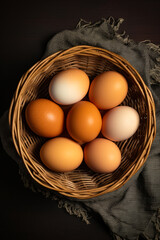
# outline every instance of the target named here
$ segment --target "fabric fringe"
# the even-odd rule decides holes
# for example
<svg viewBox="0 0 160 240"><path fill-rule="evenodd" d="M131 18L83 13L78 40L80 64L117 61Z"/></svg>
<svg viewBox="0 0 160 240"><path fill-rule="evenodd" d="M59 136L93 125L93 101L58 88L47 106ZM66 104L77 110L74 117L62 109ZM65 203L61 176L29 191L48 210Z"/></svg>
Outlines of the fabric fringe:
<svg viewBox="0 0 160 240"><path fill-rule="evenodd" d="M149 51L154 52L157 54L157 58L155 59L156 61L154 67L150 70L151 84L155 84L160 83L160 45L157 45L153 43L149 40L145 40L145 41L140 42L146 44L146 48L147 47Z"/></svg>
<svg viewBox="0 0 160 240"><path fill-rule="evenodd" d="M87 223L85 224L90 224L89 219L88 214L86 210L81 208L78 204L73 204L70 202L65 201L63 200L59 200L58 205L59 208L65 208L67 212L71 215L74 215L78 217L82 218L83 221Z"/></svg>
<svg viewBox="0 0 160 240"><path fill-rule="evenodd" d="M156 59L157 61L157 62L154 67L155 68L152 68L150 72L151 80L151 84L155 84L160 83L160 57Z"/></svg>
<svg viewBox="0 0 160 240"><path fill-rule="evenodd" d="M128 44L133 42L133 40L129 38L129 35L126 35L126 33L124 30L123 33L117 33L119 29L121 24L123 23L124 19L122 18L114 19L111 15L108 19L102 18L98 21L94 23L90 22L85 21L87 20L81 19L80 20L77 25L76 27L77 29L88 28L99 27L102 23L106 23L110 26L114 33L116 38L119 40L121 40L124 44Z"/></svg>
<svg viewBox="0 0 160 240"><path fill-rule="evenodd" d="M133 44L131 45L135 45L134 41L131 39L130 38L128 34L127 36L125 31L122 32L124 33L118 33L120 27L124 20L123 18L114 19L112 16L107 19L103 18L101 20L94 23L90 22L85 21L87 20L82 19L81 18L76 27L77 29L86 28L98 27L99 26L103 23L106 22L112 29L114 33L116 39L117 39L124 43L122 44L128 45ZM153 51L157 53L156 63L155 63L154 67L150 70L151 84L155 84L160 83L160 45L157 45L153 43L149 40L144 40L139 43L139 45L141 44L145 44L149 51Z"/></svg>
<svg viewBox="0 0 160 240"><path fill-rule="evenodd" d="M104 18L100 18L102 19L98 21L93 23L91 21L89 22L83 19L80 19L80 20L77 25L76 28L78 29L83 28L87 28L85 27L89 28L98 27L104 22L105 22L111 26L114 30L114 31L118 31L120 26L124 20L123 18L120 18L116 20L111 16L108 19Z"/></svg>
<svg viewBox="0 0 160 240"><path fill-rule="evenodd" d="M160 45L157 45L153 43L149 40L144 40L139 43L139 45L144 44L145 44L149 52L156 52L157 55L156 62L152 68L151 67L150 74L150 82L151 84L155 84L160 83ZM134 41L128 37L130 36L128 35L126 35L125 31L121 34L116 32L118 31L120 26L123 21L124 20L120 18L119 20L118 18L118 22L116 25L114 20L111 25L114 31L115 31L115 35L117 39L121 40L124 44L128 45L130 44L134 44Z"/></svg>
<svg viewBox="0 0 160 240"><path fill-rule="evenodd" d="M62 197L58 196L52 192L48 190L43 190L41 186L38 185L34 182L33 184L32 179L29 179L23 172L25 171L21 171L21 168L19 168L19 173L23 182L23 183L26 188L28 188L34 192L38 192L42 194L45 198L50 198L48 199L54 200L58 202L58 208L64 208L70 215L74 215L82 219L86 224L90 224L90 223L89 219L91 218L89 215L87 210L83 208L80 204L76 203L76 204L71 202L71 201L64 199L66 198L60 198Z"/></svg>
<svg viewBox="0 0 160 240"><path fill-rule="evenodd" d="M107 21L107 22L111 27L113 30L115 34L115 38L116 38L122 42L126 45L128 45L134 42L133 40L129 38L129 35L126 35L126 31L121 32L123 33L118 33L120 27L124 20L123 18L120 18L116 20L112 17L109 17Z"/></svg>

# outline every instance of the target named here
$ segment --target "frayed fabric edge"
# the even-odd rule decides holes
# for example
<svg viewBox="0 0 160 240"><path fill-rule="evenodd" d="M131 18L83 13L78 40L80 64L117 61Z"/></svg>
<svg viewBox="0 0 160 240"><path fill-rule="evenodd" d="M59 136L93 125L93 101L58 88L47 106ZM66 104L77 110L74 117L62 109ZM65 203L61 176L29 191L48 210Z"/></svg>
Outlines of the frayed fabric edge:
<svg viewBox="0 0 160 240"><path fill-rule="evenodd" d="M81 18L76 27L76 29L89 28L98 27L105 22L106 23L110 26L114 33L116 38L121 41L125 44L133 43L134 41L128 37L130 36L125 34L127 33L124 30L123 33L117 33L119 29L121 24L123 23L124 19L122 18L115 19L115 18L111 16L108 19L104 18L100 18L102 19L98 21L93 23L91 22L87 22L86 20L82 19Z"/></svg>
<svg viewBox="0 0 160 240"><path fill-rule="evenodd" d="M118 18L116 21L111 15L108 19L104 18L101 18L100 20L93 23L91 21L89 22L83 19L80 19L80 20L77 25L76 28L76 29L85 28L87 27L88 28L98 27L104 22L108 23L113 29L115 32L118 31L120 26L124 20L123 18Z"/></svg>
<svg viewBox="0 0 160 240"><path fill-rule="evenodd" d="M86 210L79 206L79 204L72 204L72 203L65 200L59 200L58 203L58 207L61 208L65 208L65 209L70 215L74 215L78 217L82 218L83 221L87 223L85 224L90 224L89 218L88 214Z"/></svg>
<svg viewBox="0 0 160 240"><path fill-rule="evenodd" d="M88 211L79 204L77 203L73 203L70 201L60 197L61 196L58 196L52 192L52 193L48 190L47 192L46 188L44 192L41 187L36 186L36 183L31 182L21 171L19 167L19 173L23 182L23 183L25 187L30 189L34 192L37 192L42 194L45 198L50 198L48 199L54 200L58 202L58 208L64 208L70 215L74 215L82 219L86 224L90 224L89 218L90 220L91 216L89 216Z"/></svg>
<svg viewBox="0 0 160 240"><path fill-rule="evenodd" d="M145 41L140 42L140 44L144 43L148 49L148 50L153 52L157 54L157 56L155 60L155 64L153 68L150 70L151 84L155 84L160 83L160 45L157 45L153 43L149 40L145 40Z"/></svg>
<svg viewBox="0 0 160 240"><path fill-rule="evenodd" d="M107 19L103 18L100 20L94 23L90 22L85 21L87 20L82 19L81 18L76 27L77 29L88 28L99 27L102 23L106 22L112 29L114 32L115 37L116 39L121 41L123 44L128 45L135 45L135 44L134 40L129 37L129 34L128 36L124 30L123 33L118 33L118 31L120 27L124 20L123 18L119 18L115 20L114 17L111 16ZM157 52L155 53L159 56L154 60L156 61L154 66L150 71L150 80L151 84L155 84L160 83L160 45L157 45L153 43L149 40L145 40L138 43L141 44L145 44L149 52L150 51Z"/></svg>

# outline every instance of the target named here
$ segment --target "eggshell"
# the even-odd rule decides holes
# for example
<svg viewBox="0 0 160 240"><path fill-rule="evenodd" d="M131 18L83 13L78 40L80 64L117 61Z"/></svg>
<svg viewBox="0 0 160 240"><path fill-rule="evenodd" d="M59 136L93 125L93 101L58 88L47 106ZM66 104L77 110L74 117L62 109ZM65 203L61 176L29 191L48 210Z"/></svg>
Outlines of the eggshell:
<svg viewBox="0 0 160 240"><path fill-rule="evenodd" d="M53 100L59 104L66 105L74 104L75 103L79 101L83 98L84 98L88 91L90 82L89 79L88 75L83 71L79 69L75 68L71 68L60 72L53 77L50 83L49 88L49 94L52 100Z"/></svg>
<svg viewBox="0 0 160 240"><path fill-rule="evenodd" d="M95 105L88 101L81 101L73 105L73 106L68 113L66 121L66 125L68 132L72 138L82 144L82 143L90 141L97 137L100 132L102 124L102 119L101 115L99 111Z"/></svg>
<svg viewBox="0 0 160 240"><path fill-rule="evenodd" d="M127 94L128 90L128 85L127 81L123 75L118 72L112 71L106 71L99 75L97 75L90 85L89 96L90 101L94 103L99 109L109 109L114 107L120 104L125 98Z"/></svg>
<svg viewBox="0 0 160 240"><path fill-rule="evenodd" d="M113 142L109 140L102 138L96 138L85 146L84 151L84 159L87 166L95 172L102 173L109 173L115 171L119 166L121 162L121 154L120 150L117 145Z"/></svg>
<svg viewBox="0 0 160 240"><path fill-rule="evenodd" d="M50 140L43 144L40 150L40 157L44 165L48 167L50 170L58 172L66 172L71 171L79 167L83 159L83 151L80 145L72 140L62 137L57 137Z"/></svg>
<svg viewBox="0 0 160 240"><path fill-rule="evenodd" d="M139 114L138 113L134 108L127 106L119 106L110 110L103 116L102 127L102 132L103 136L113 141L120 141L125 140L131 137L137 130L139 126L140 120Z"/></svg>
<svg viewBox="0 0 160 240"><path fill-rule="evenodd" d="M42 99L37 99L30 102L27 106L25 110L25 115L26 121L31 130L35 133L40 136L47 137L54 137L59 135L62 133L64 125L64 113L60 106L59 106L55 103L54 102L47 99L44 99L40 98Z"/></svg>

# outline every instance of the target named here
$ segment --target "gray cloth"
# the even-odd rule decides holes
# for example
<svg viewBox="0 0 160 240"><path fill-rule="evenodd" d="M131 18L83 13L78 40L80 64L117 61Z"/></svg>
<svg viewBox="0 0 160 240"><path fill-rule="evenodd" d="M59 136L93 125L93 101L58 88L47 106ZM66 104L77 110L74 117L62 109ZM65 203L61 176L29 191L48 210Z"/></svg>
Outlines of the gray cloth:
<svg viewBox="0 0 160 240"><path fill-rule="evenodd" d="M101 47L107 49L120 55L126 59L138 71L148 87L149 87L154 97L156 108L157 130L156 137L153 143L148 159L142 168L121 188L113 192L87 200L71 199L49 190L45 189L33 181L27 172L22 162L15 152L7 123L6 125L7 111L0 121L0 133L3 146L6 151L12 158L16 160L19 165L20 172L25 184L36 191L40 191L44 195L58 200L60 207L64 206L70 214L74 214L83 218L88 224L87 214L93 211L98 214L109 227L115 239L125 239L132 240L137 239L141 235L145 239L159 239L160 235L160 47L148 41L136 43L132 40L124 33L120 34L118 31L123 19L114 20L111 16L109 19L103 19L93 24L81 20L74 30L65 30L57 34L49 41L43 58L60 50L67 49L73 46L80 45L89 45Z"/></svg>

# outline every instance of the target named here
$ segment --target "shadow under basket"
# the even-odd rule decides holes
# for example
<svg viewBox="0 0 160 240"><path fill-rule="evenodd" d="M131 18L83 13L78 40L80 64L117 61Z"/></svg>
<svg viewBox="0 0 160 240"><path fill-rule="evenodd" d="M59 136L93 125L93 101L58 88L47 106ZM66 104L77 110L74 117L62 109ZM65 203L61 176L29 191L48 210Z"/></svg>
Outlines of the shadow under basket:
<svg viewBox="0 0 160 240"><path fill-rule="evenodd" d="M96 47L82 45L70 48L66 50L60 51L38 62L25 73L20 80L10 106L9 117L9 123L11 128L13 141L16 149L32 178L40 184L47 188L54 190L65 196L81 199L87 199L101 195L105 193L111 192L121 187L141 168L147 159L153 141L156 133L156 127L155 106L152 94L136 70L123 58L110 51ZM48 89L50 81L55 74L66 69L73 68L78 68L86 72L91 81L99 74L105 71L112 70L119 72L124 75L128 83L128 93L121 105L125 105L130 106L137 110L140 116L140 125L137 131L132 137L127 140L116 143L121 150L122 158L121 164L117 170L108 174L102 174L91 171L83 162L80 167L73 171L65 173L57 173L50 170L43 165L40 159L39 154L40 147L48 139L38 136L31 131L26 124L24 114L25 108L30 101L39 98L45 98L50 99Z"/></svg>

